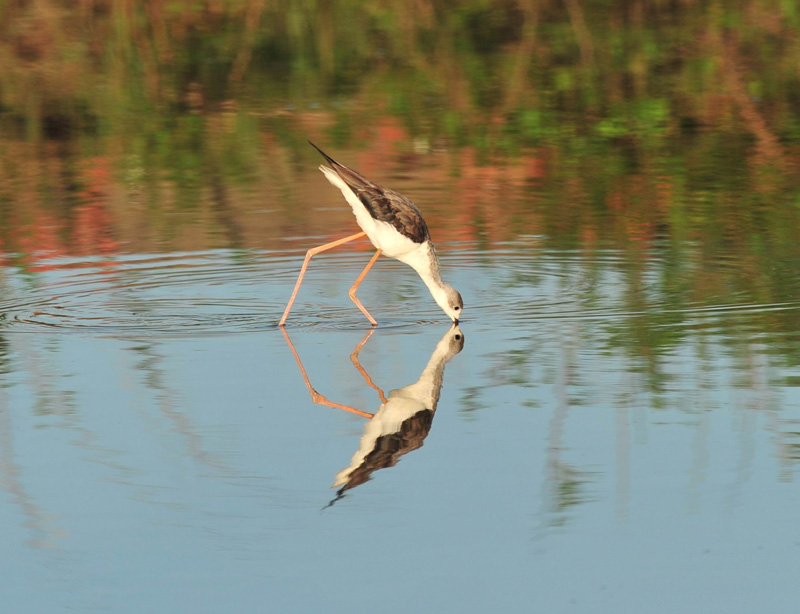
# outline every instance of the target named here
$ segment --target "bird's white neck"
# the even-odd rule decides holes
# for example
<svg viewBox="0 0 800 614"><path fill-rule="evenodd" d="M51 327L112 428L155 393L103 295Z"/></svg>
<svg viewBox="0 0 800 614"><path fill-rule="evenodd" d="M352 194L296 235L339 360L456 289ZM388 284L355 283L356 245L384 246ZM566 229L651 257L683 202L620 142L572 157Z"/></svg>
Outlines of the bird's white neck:
<svg viewBox="0 0 800 614"><path fill-rule="evenodd" d="M423 281L429 289L432 295L439 304L442 299L446 302L445 285L442 279L438 259L435 250L430 242L427 242L412 254L410 254L402 260L417 271Z"/></svg>
<svg viewBox="0 0 800 614"><path fill-rule="evenodd" d="M401 395L417 399L429 409L435 411L437 407L441 390L445 365L454 355L451 345L451 331L448 331L438 344L420 377L416 382L391 393ZM456 354L460 349L455 351Z"/></svg>
<svg viewBox="0 0 800 614"><path fill-rule="evenodd" d="M437 270L429 272L427 275L420 272L420 276L430 291L435 300L441 304L443 300L446 303L445 285L438 271L438 266Z"/></svg>

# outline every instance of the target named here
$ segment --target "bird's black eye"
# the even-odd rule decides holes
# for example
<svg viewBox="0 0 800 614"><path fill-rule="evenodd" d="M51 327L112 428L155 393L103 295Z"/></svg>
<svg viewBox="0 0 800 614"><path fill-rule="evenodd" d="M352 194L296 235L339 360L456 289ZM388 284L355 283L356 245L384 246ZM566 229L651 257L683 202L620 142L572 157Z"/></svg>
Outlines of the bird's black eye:
<svg viewBox="0 0 800 614"><path fill-rule="evenodd" d="M456 339L457 341L461 339L461 335L456 335L455 337L455 341Z"/></svg>
<svg viewBox="0 0 800 614"><path fill-rule="evenodd" d="M454 308L456 311L461 309L460 308L459 306L455 306Z"/></svg>

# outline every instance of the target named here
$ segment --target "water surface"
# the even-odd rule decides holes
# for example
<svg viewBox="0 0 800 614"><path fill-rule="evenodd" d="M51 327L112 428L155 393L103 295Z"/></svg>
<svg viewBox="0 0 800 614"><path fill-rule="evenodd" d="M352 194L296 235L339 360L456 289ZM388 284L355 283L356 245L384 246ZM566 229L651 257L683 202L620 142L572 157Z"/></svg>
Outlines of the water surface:
<svg viewBox="0 0 800 614"><path fill-rule="evenodd" d="M70 609L215 611L232 602L239 611L263 611L264 604L298 611L351 609L353 592L382 611L408 610L407 599L387 599L402 586L418 587L409 598L422 608L591 611L601 608L672 612L702 605L705 611L748 612L771 599L778 608L790 593L800 540L794 523L800 443L800 373L783 356L798 344L797 334L775 328L784 318L797 318L800 302L671 305L655 292L638 309L631 306L625 281L635 263L614 249L587 256L524 239L485 253L443 245L443 267L465 297L464 346L446 365L434 419L415 447L338 498L330 485L358 449L367 418L311 401L293 346L314 389L331 402L373 414L382 404L376 386L387 392L416 382L449 326L410 268L382 260L359 293L381 324L357 354L365 377L350 360L369 327L345 294L366 256L339 253L315 260L287 328L293 347L276 326L303 254L219 251L122 257L113 262L56 260L48 270L31 275L4 268L2 347L2 475L7 599L31 612ZM648 263L648 275L659 276L664 265L655 255Z"/></svg>

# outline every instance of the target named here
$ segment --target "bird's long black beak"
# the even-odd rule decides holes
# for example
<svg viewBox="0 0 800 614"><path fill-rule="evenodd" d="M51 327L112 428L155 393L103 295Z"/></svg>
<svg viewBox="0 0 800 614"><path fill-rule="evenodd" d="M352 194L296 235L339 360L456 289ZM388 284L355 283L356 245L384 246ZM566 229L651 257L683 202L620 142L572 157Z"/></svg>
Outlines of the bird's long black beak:
<svg viewBox="0 0 800 614"><path fill-rule="evenodd" d="M459 323L459 320L457 318L453 320L454 327L455 325L456 327Z"/></svg>

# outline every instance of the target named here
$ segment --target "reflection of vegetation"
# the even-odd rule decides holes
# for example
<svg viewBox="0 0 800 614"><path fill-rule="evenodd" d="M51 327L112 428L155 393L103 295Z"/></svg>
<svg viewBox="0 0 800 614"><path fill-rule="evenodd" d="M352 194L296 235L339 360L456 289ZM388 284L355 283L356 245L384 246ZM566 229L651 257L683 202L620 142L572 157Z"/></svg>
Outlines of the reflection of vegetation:
<svg viewBox="0 0 800 614"><path fill-rule="evenodd" d="M0 388L4 388L10 385L6 380L6 376L10 373L11 360L10 359L10 346L5 336L0 335ZM0 314L0 326L2 326L4 320L6 319L4 314Z"/></svg>
<svg viewBox="0 0 800 614"><path fill-rule="evenodd" d="M572 507L585 503L589 500L584 491L588 480L586 474L563 463L555 463L548 467L548 473L546 485L547 492L543 498L544 512L546 516L548 525L552 527L562 527L567 524Z"/></svg>
<svg viewBox="0 0 800 614"><path fill-rule="evenodd" d="M441 187L431 214L441 236L484 245L521 234L545 236L553 247L581 250L589 262L606 247L623 249L627 307L638 316L612 329L611 346L635 347L657 389L660 358L680 341L688 307L723 303L777 304L797 301L800 252L795 230L800 226L800 112L800 14L791 2L606 2L598 0L484 0L454 4L420 0L413 11L395 0L291 3L264 0L175 3L162 1L70 3L46 1L0 5L0 252L30 254L110 254L125 250L277 247L276 238L308 223L295 205L298 187L305 179L295 162L303 155L310 173L316 160L304 140L323 131L341 148L369 149L371 164L409 165ZM792 331L800 328L798 309L751 314L761 330ZM600 296L604 272L616 268L601 260L588 266L584 297ZM246 216L258 208L276 210L275 216ZM797 344L786 344L794 363L800 362ZM459 203L459 216L441 214Z"/></svg>

